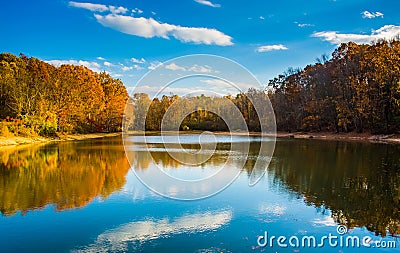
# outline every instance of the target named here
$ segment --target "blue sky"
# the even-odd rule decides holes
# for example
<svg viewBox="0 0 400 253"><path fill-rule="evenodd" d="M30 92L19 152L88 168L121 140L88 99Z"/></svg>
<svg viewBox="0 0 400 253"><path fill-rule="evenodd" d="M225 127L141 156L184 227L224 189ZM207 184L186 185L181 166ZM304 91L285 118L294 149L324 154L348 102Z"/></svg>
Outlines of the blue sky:
<svg viewBox="0 0 400 253"><path fill-rule="evenodd" d="M302 67L315 62L315 59L323 54L330 54L342 42L353 41L366 43L377 38L389 38L400 34L400 2L396 0L285 0L279 1L257 0L185 0L179 1L157 0L124 0L120 1L100 0L67 1L61 0L42 0L30 1L15 0L2 2L0 13L0 28L2 35L0 42L0 52L22 53L42 59L56 65L64 63L82 64L96 71L104 70L123 80L127 86L132 86L147 72L160 62L189 54L214 54L232 59L246 67L263 83L290 67Z"/></svg>

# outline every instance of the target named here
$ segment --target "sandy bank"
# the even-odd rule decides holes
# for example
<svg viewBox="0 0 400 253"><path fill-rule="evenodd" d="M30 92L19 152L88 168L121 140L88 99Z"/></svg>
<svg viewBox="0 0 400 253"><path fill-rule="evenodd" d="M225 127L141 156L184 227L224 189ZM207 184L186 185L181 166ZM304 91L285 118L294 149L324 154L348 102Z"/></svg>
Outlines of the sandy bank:
<svg viewBox="0 0 400 253"><path fill-rule="evenodd" d="M306 139L318 139L329 140L352 141L374 142L387 143L400 143L400 135L390 134L392 135L376 135L368 133L333 133L325 132L317 133L319 132L313 133L305 133L299 132L293 133L281 132L277 132L277 138L283 138Z"/></svg>
<svg viewBox="0 0 400 253"><path fill-rule="evenodd" d="M90 134L72 134L60 135L56 137L50 137L52 138L44 137L0 137L0 147L3 146L11 146L27 144L42 143L50 142L67 141L83 140L100 138L118 136L122 134L120 133L94 133Z"/></svg>
<svg viewBox="0 0 400 253"><path fill-rule="evenodd" d="M368 133L353 133L355 132L347 133L316 132L309 133L303 132L294 132L290 133L286 132L277 132L276 135L277 138L309 139L331 140L342 141L351 141L368 142L391 143L396 143L400 144L400 134L382 135L376 135ZM269 134L262 134L258 132L226 132L223 131L219 132L213 132L213 134L218 135L252 136L269 136ZM165 134L200 134L204 131L193 130L188 131L183 131L179 132L175 131L165 131ZM145 135L158 135L162 133L159 131L147 131ZM142 135L145 133L142 131L132 131L127 134L134 135Z"/></svg>

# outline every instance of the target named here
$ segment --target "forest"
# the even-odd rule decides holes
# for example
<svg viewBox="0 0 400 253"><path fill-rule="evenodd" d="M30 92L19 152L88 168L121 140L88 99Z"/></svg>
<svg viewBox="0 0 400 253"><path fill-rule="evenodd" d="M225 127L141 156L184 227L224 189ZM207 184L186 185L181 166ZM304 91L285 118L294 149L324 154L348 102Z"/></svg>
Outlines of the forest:
<svg viewBox="0 0 400 253"><path fill-rule="evenodd" d="M228 95L223 97L210 97L205 95L180 97L176 95L166 96L165 94L161 99L157 98L151 100L147 94L141 93L134 94L132 99L133 115L133 123L126 128L135 130L148 130L152 131L169 130L203 130L210 131L247 130L257 132L261 130L261 122L266 121L267 114L263 114L264 118L257 114L253 103L262 103L268 101L268 94L261 90L249 89L248 92L239 94L235 96ZM188 110L192 112L185 115ZM168 117L164 117L168 111ZM241 125L241 119L245 122Z"/></svg>
<svg viewBox="0 0 400 253"><path fill-rule="evenodd" d="M133 98L134 120L133 128L140 128L145 120L145 130L161 130L161 121L169 106L179 100L183 107L195 104L198 110L185 117L181 125L180 130L195 129L224 131L229 129L220 117L209 111L220 112L228 109L225 99L230 101L237 106L243 116L250 131L260 131L260 125L263 120L259 118L252 103L264 103L268 97L271 102L275 113L277 130L291 132L299 131L312 132L366 132L376 134L399 133L400 127L400 44L399 40L392 40L360 45L352 42L340 45L333 53L331 57L323 56L315 64L307 66L303 69L289 69L283 74L269 81L264 90L251 89L244 93L222 98L215 98L203 96L193 97L164 96L160 99L156 98L151 101L146 94L135 94ZM150 108L146 118L142 111L145 107Z"/></svg>
<svg viewBox="0 0 400 253"><path fill-rule="evenodd" d="M82 66L64 65L57 67L35 58L29 58L23 55L17 56L7 53L0 54L0 127L1 135L53 135L57 133L77 133L121 131L125 108L127 108L126 120L128 130L161 130L164 115L169 111L169 126L179 123L177 128L181 130L204 130L213 131L244 130L239 126L229 129L226 119L222 119L221 115L235 115L232 104L239 110L248 130L258 132L271 114L260 115L256 112L254 104L259 108L270 99L274 110L277 130L291 132L299 131L314 132L362 132L387 134L400 132L400 40L380 41L370 44L358 44L351 42L342 44L329 56L322 56L317 62L302 69L290 69L267 83L264 89L250 89L243 93L221 97L209 97L204 95L191 97L181 97L174 95L151 99L147 94L137 93L129 97L126 89L121 80L112 78L108 73L96 73ZM182 108L191 108L191 112L182 118Z"/></svg>
<svg viewBox="0 0 400 253"><path fill-rule="evenodd" d="M275 112L278 129L285 131L317 131L346 132L397 133L400 129L400 40L391 40L359 45L352 42L340 45L332 54L331 58L324 56L316 64L308 66L301 70L289 70L286 74L269 81L269 85L272 89L271 99Z"/></svg>
<svg viewBox="0 0 400 253"><path fill-rule="evenodd" d="M52 136L58 133L76 133L109 132L121 131L122 120L128 95L125 87L121 80L114 79L107 73L96 73L82 66L64 65L56 67L33 57L29 58L21 54L20 57L4 52L0 57L0 117L1 121L0 126L1 135L6 137L15 136Z"/></svg>

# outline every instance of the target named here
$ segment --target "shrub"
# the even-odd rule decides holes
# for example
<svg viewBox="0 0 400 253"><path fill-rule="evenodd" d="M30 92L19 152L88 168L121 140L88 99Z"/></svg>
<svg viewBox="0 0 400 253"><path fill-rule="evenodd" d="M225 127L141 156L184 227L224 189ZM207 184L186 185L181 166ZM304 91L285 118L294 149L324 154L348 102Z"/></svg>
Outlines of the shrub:
<svg viewBox="0 0 400 253"><path fill-rule="evenodd" d="M2 122L1 124L0 122L0 136L7 137L7 138L14 137L14 134L11 132L9 130L6 124L6 122Z"/></svg>

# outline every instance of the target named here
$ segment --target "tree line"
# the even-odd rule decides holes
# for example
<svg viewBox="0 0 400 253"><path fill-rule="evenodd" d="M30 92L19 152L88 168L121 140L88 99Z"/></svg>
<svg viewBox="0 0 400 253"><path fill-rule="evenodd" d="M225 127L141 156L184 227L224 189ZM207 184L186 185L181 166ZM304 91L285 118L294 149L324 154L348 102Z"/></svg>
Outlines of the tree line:
<svg viewBox="0 0 400 253"><path fill-rule="evenodd" d="M263 120L254 108L253 103L265 104L267 98L271 101L276 117L277 131L296 131L359 132L382 133L397 133L400 128L400 43L397 39L392 41L381 41L371 44L358 44L351 42L342 44L332 53L332 57L324 56L315 64L307 66L303 69L290 69L283 74L269 81L265 89L252 89L234 96L229 95L222 98L202 96L193 97L165 96L151 100L146 94L135 94L132 99L134 123L130 127L134 129L160 130L163 117L172 104L177 103L181 105L174 108L174 114L179 115L181 109L190 106L197 110L185 117L180 126L180 130L194 129L205 130L228 131L227 123L215 112L225 112L231 110L227 100L233 103L240 111L250 131L260 131ZM265 114L261 117L272 116Z"/></svg>
<svg viewBox="0 0 400 253"><path fill-rule="evenodd" d="M218 131L226 131L247 130L256 132L261 131L261 127L271 127L272 122L267 118L272 116L272 110L256 111L256 108L268 108L262 105L268 102L268 93L262 90L250 89L245 93L240 93L235 96L229 95L222 97L211 97L203 95L195 96L187 96L181 97L177 95L163 96L159 98L150 99L148 95L144 93L138 93L134 94L131 100L131 104L133 115L129 123L126 127L133 130L148 130L152 131L169 130L195 130Z"/></svg>
<svg viewBox="0 0 400 253"><path fill-rule="evenodd" d="M112 132L121 130L122 119L128 94L124 85L121 80L113 78L105 72L99 73L94 72L82 66L64 65L57 67L35 58L29 58L21 54L19 57L9 53L1 53L0 58L0 120L0 131L3 136L16 135L53 135L60 132L68 133Z"/></svg>
<svg viewBox="0 0 400 253"><path fill-rule="evenodd" d="M325 56L317 63L300 70L291 69L285 74L279 76L269 81L269 86L272 90L270 96L276 115L277 129L285 131L317 131L346 132L397 133L400 128L400 43L397 39L392 41L381 41L371 44L364 44L360 45L352 42L340 45L332 54L331 60Z"/></svg>
<svg viewBox="0 0 400 253"><path fill-rule="evenodd" d="M47 135L59 132L76 133L120 131L124 115L125 105L128 104L125 117L126 129L159 131L164 125L164 129L223 131L234 130L244 130L238 119L243 118L248 131L259 131L267 124L271 124L271 113L266 110L269 98L273 107L278 131L312 131L345 132L397 133L400 127L400 40L392 40L360 45L352 42L342 44L333 52L331 57L324 56L315 64L309 65L302 69L290 69L272 80L262 90L250 89L246 92L222 97L209 97L204 95L192 97L181 97L174 95L151 99L147 94L138 93L129 98L125 87L121 80L112 78L108 73L96 73L82 66L64 65L56 67L35 58L29 58L23 55L19 57L6 53L0 54L0 119L4 119L0 128L3 134L34 134ZM266 109L261 114L255 108ZM163 117L168 114L163 126ZM238 118L237 111L241 114Z"/></svg>

